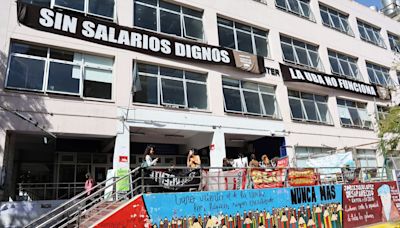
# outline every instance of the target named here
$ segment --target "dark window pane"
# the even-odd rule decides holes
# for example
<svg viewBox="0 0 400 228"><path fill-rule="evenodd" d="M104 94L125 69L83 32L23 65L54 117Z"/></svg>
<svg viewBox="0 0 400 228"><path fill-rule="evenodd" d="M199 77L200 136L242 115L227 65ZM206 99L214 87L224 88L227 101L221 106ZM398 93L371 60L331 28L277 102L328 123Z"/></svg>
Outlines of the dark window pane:
<svg viewBox="0 0 400 228"><path fill-rule="evenodd" d="M178 69L164 67L160 67L160 75L174 77L179 78L183 78L183 71Z"/></svg>
<svg viewBox="0 0 400 228"><path fill-rule="evenodd" d="M261 114L261 108L260 101L258 93L249 92L247 91L243 91L243 93L247 110L247 112Z"/></svg>
<svg viewBox="0 0 400 228"><path fill-rule="evenodd" d="M331 26L330 25L329 17L327 12L321 10L320 12L321 14L323 24Z"/></svg>
<svg viewBox="0 0 400 228"><path fill-rule="evenodd" d="M182 81L171 80L167 79L162 79L162 87L163 103L169 104L184 105L185 105L184 90Z"/></svg>
<svg viewBox="0 0 400 228"><path fill-rule="evenodd" d="M307 114L308 120L318 121L317 113L316 112L315 103L313 101L303 100L304 107Z"/></svg>
<svg viewBox="0 0 400 228"><path fill-rule="evenodd" d="M41 60L30 59L26 58L12 56L10 60L10 65L7 83L7 86L10 87L22 88L38 90L42 90L43 83L44 71L45 62Z"/></svg>
<svg viewBox="0 0 400 228"><path fill-rule="evenodd" d="M178 14L168 12L161 10L160 11L160 20L161 32L174 35L181 36L181 28L180 15Z"/></svg>
<svg viewBox="0 0 400 228"><path fill-rule="evenodd" d="M84 11L84 1L82 0L55 0L55 5L69 8L81 11Z"/></svg>
<svg viewBox="0 0 400 228"><path fill-rule="evenodd" d="M338 62L336 58L329 57L330 65L331 63L331 68L333 73L340 74L340 72Z"/></svg>
<svg viewBox="0 0 400 228"><path fill-rule="evenodd" d="M219 44L220 46L230 48L235 49L235 43L233 29L226 28L221 26L218 26Z"/></svg>
<svg viewBox="0 0 400 228"><path fill-rule="evenodd" d="M275 113L275 101L274 96L265 94L262 94L263 104L264 102L264 106L266 113L264 114L271 116L273 116Z"/></svg>
<svg viewBox="0 0 400 228"><path fill-rule="evenodd" d="M279 7L286 8L286 4L285 0L276 0L276 5Z"/></svg>
<svg viewBox="0 0 400 228"><path fill-rule="evenodd" d="M296 13L299 14L300 14L299 6L297 0L288 0L290 9L291 11Z"/></svg>
<svg viewBox="0 0 400 228"><path fill-rule="evenodd" d="M245 51L243 52L253 53L252 40L251 36L250 34L238 31L237 32L237 36L238 50Z"/></svg>
<svg viewBox="0 0 400 228"><path fill-rule="evenodd" d="M158 74L158 66L151 65L145 64L137 64L138 70L140 72L155 74Z"/></svg>
<svg viewBox="0 0 400 228"><path fill-rule="evenodd" d="M246 31L251 32L251 27L240 23L235 23L235 27L238 29L240 29Z"/></svg>
<svg viewBox="0 0 400 228"><path fill-rule="evenodd" d="M344 75L351 76L350 69L348 62L341 60L340 59L340 64L343 71Z"/></svg>
<svg viewBox="0 0 400 228"><path fill-rule="evenodd" d="M100 82L96 81L84 80L84 86L83 95L84 97L88 97L104 99L111 99L112 91L112 84L108 83Z"/></svg>
<svg viewBox="0 0 400 228"><path fill-rule="evenodd" d="M186 36L195 38L199 39L203 39L203 25L201 20L195 19L188 17L184 17L185 26L185 30Z"/></svg>
<svg viewBox="0 0 400 228"><path fill-rule="evenodd" d="M139 27L157 31L157 20L156 9L151 7L144 6L139 4L135 4L134 9L134 25Z"/></svg>
<svg viewBox="0 0 400 228"><path fill-rule="evenodd" d="M349 109L350 114L354 125L361 126L361 119L359 115L357 110L355 109Z"/></svg>
<svg viewBox="0 0 400 228"><path fill-rule="evenodd" d="M226 110L231 111L235 111L242 112L242 105L241 101L240 92L239 90L235 90L229 89L224 88L223 90L226 108Z"/></svg>
<svg viewBox="0 0 400 228"><path fill-rule="evenodd" d="M268 57L268 47L267 42L265 38L261 38L256 36L253 38L255 39L256 49L256 54L261 56Z"/></svg>
<svg viewBox="0 0 400 228"><path fill-rule="evenodd" d="M114 0L89 0L89 13L91 13L107 17L112 18L114 17Z"/></svg>
<svg viewBox="0 0 400 228"><path fill-rule="evenodd" d="M135 0L135 2L141 2L152 5L157 6L157 0Z"/></svg>
<svg viewBox="0 0 400 228"><path fill-rule="evenodd" d="M47 48L40 47L26 44L17 43L13 43L11 49L11 53L18 53L35 56L46 57L47 55Z"/></svg>
<svg viewBox="0 0 400 228"><path fill-rule="evenodd" d="M50 65L48 83L47 89L51 91L63 92L74 93L79 93L80 71L80 67L66 64L51 62Z"/></svg>
<svg viewBox="0 0 400 228"><path fill-rule="evenodd" d="M54 49L50 49L50 58L55 59L68 61L72 62L74 59L74 53L69 51L59 50Z"/></svg>
<svg viewBox="0 0 400 228"><path fill-rule="evenodd" d="M281 43L283 53L284 57L284 60L288 61L295 62L295 59L292 46L289 45L285 43Z"/></svg>
<svg viewBox="0 0 400 228"><path fill-rule="evenodd" d="M141 90L135 93L133 98L134 102L146 103L151 104L158 104L157 89L157 78L153 77L140 76Z"/></svg>
<svg viewBox="0 0 400 228"><path fill-rule="evenodd" d="M308 17L306 18L310 17L310 9L308 4L300 1L300 5L303 13L303 16Z"/></svg>
<svg viewBox="0 0 400 228"><path fill-rule="evenodd" d="M186 71L185 74L185 78L189 80L193 80L202 82L206 82L206 78L207 79L205 75L198 73Z"/></svg>
<svg viewBox="0 0 400 228"><path fill-rule="evenodd" d="M232 21L221 18L217 18L218 25L219 24L221 24L226 25L232 27L233 27L233 22Z"/></svg>
<svg viewBox="0 0 400 228"><path fill-rule="evenodd" d="M328 108L326 104L318 103L317 102L317 106L321 117L321 121L324 122L328 122L329 120L329 115Z"/></svg>
<svg viewBox="0 0 400 228"><path fill-rule="evenodd" d="M195 17L202 18L203 14L203 12L201 12L191 9L184 7L182 7L182 12L187 15L190 15Z"/></svg>
<svg viewBox="0 0 400 228"><path fill-rule="evenodd" d="M191 83L187 83L187 91L188 107L191 108L203 109L207 109L207 89L206 85L200 84Z"/></svg>
<svg viewBox="0 0 400 228"><path fill-rule="evenodd" d="M331 14L331 18L333 22L333 25L336 29L341 30L341 27L340 22L338 16L334 15Z"/></svg>
<svg viewBox="0 0 400 228"><path fill-rule="evenodd" d="M297 54L298 60L300 64L311 66L312 65L308 62L308 58L307 53L305 49L299 48L296 47L295 49Z"/></svg>
<svg viewBox="0 0 400 228"><path fill-rule="evenodd" d="M173 11L180 12L180 6L160 0L159 5L160 3L160 8L168 9L169 10Z"/></svg>
<svg viewBox="0 0 400 228"><path fill-rule="evenodd" d="M239 80L224 78L223 77L223 82L222 80L223 85L235 87L239 88L240 82Z"/></svg>
<svg viewBox="0 0 400 228"><path fill-rule="evenodd" d="M301 104L300 100L294 99L289 99L290 108L291 108L292 117L296 119L303 119L303 113Z"/></svg>

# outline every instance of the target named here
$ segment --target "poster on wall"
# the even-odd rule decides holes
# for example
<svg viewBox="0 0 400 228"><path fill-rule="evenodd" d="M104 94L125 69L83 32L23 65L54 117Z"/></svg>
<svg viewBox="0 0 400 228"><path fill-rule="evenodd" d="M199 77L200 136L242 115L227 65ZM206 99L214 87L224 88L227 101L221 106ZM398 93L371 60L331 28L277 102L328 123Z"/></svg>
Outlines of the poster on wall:
<svg viewBox="0 0 400 228"><path fill-rule="evenodd" d="M288 172L288 182L290 186L309 186L314 185L318 183L318 175L313 168L307 168L301 169L297 168L295 169L289 169Z"/></svg>
<svg viewBox="0 0 400 228"><path fill-rule="evenodd" d="M324 185L320 186L311 186L291 188L279 188L248 190L209 192L199 192L168 194L149 194L143 195L144 202L146 207L152 209L147 211L152 224L159 227L164 224L181 224L183 228L190 223L198 222L201 227L222 227L225 225L228 227L259 227L262 225L269 228L276 227L330 227L342 227L342 189L341 185Z"/></svg>
<svg viewBox="0 0 400 228"><path fill-rule="evenodd" d="M388 182L381 182L357 184L343 185L343 194L344 216L344 227L357 227L375 223L396 221L400 220L399 210L400 208L400 201L397 186L395 181Z"/></svg>
<svg viewBox="0 0 400 228"><path fill-rule="evenodd" d="M270 188L283 187L285 179L283 178L285 177L284 170L278 169L280 170L270 171L263 169L252 169L250 175L252 179L254 187L254 189Z"/></svg>

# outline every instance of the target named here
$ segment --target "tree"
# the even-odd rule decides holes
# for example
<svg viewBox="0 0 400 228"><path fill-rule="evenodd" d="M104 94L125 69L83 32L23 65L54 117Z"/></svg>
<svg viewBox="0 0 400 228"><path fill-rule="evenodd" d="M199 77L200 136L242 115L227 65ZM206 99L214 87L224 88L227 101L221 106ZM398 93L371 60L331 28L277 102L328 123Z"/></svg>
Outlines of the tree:
<svg viewBox="0 0 400 228"><path fill-rule="evenodd" d="M395 106L390 109L388 115L384 118L382 118L379 122L379 133L378 135L380 139L379 146L380 149L384 156L385 160L388 155L393 155L392 153L396 150L399 145L400 141L400 106Z"/></svg>

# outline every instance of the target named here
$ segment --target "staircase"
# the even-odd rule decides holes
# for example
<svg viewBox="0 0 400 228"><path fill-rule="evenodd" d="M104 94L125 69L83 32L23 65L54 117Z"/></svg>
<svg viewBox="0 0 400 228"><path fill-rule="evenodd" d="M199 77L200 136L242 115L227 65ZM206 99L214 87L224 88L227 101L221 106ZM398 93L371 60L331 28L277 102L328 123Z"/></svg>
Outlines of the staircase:
<svg viewBox="0 0 400 228"><path fill-rule="evenodd" d="M55 227L60 228L89 227L113 212L134 197L142 188L143 181L140 177L140 166L121 177L113 177L102 182L93 187L94 192L88 196L85 191L77 195L46 214L29 223L25 228L51 228ZM124 184L129 182L129 191L125 192L117 192L116 188L118 184ZM139 176L137 179L131 180L134 176Z"/></svg>

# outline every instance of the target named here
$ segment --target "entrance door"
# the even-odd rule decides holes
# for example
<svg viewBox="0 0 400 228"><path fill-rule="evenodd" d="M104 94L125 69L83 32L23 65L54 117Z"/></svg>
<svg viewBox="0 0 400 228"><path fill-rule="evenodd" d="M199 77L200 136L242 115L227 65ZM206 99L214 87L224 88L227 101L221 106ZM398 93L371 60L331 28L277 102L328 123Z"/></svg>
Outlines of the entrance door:
<svg viewBox="0 0 400 228"><path fill-rule="evenodd" d="M98 165L96 166L94 166L94 181L95 179L96 183L99 183L105 180L106 180L107 172L107 171L110 167L102 165L103 166Z"/></svg>

